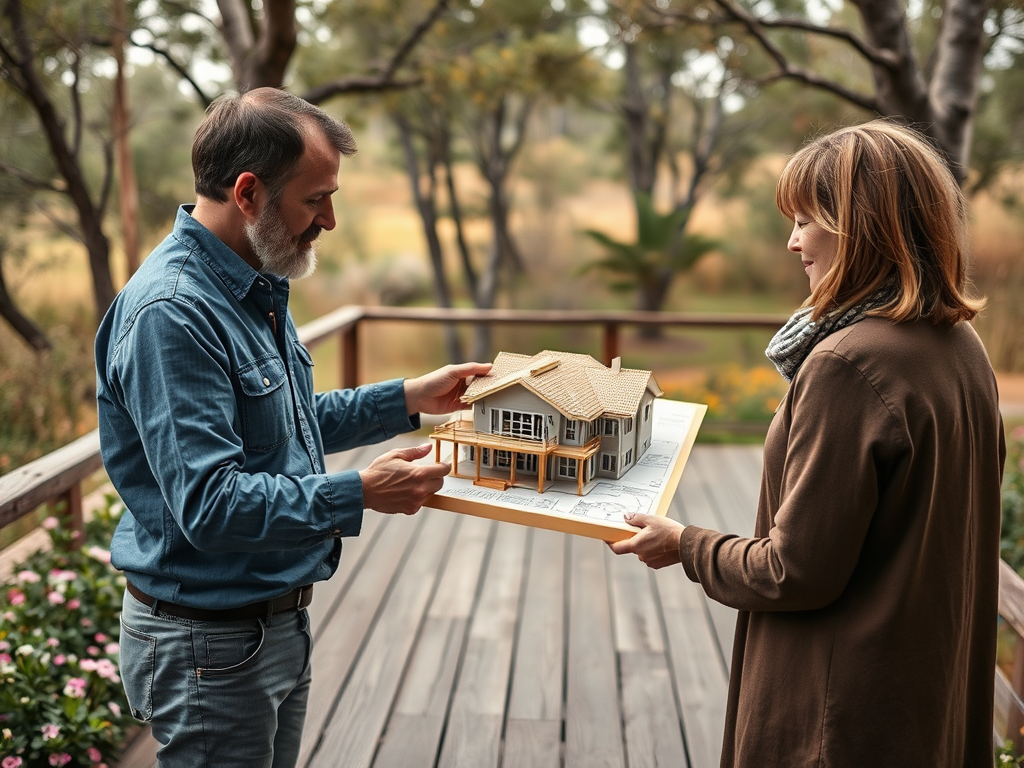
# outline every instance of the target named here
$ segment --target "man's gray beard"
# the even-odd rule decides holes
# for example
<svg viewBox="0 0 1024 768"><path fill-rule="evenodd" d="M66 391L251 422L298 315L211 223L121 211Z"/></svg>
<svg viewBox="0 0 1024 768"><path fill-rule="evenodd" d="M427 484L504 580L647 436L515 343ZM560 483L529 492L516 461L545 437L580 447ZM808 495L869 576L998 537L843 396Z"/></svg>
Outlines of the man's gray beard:
<svg viewBox="0 0 1024 768"><path fill-rule="evenodd" d="M308 248L302 249L293 244L283 220L274 206L268 206L255 223L245 223L244 227L245 235L253 252L261 266L261 271L293 280L302 279L313 274L317 265L315 243L311 242Z"/></svg>

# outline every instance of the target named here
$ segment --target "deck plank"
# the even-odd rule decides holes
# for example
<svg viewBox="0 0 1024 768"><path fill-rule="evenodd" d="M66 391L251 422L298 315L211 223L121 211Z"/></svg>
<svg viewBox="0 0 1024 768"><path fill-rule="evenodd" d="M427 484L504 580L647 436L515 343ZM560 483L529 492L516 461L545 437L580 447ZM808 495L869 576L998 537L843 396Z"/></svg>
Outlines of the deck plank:
<svg viewBox="0 0 1024 768"><path fill-rule="evenodd" d="M313 681L299 765L392 768L616 768L663 765L714 768L719 760L735 612L711 600L676 567L651 572L633 557L615 557L601 541L436 510L426 510L411 518L366 513L361 536L345 540L341 565L332 580L318 585L310 612L314 632ZM694 450L668 514L682 522L751 535L762 463L758 446L697 446ZM376 454L416 439L405 437L328 459L332 470L366 465ZM137 748L120 763L120 768L150 768L154 751Z"/></svg>
<svg viewBox="0 0 1024 768"><path fill-rule="evenodd" d="M517 525L500 525L497 530L486 571L479 601L471 623L469 637L452 704L439 762L440 768L497 768L500 761L501 741L512 661L514 633L524 570L528 529Z"/></svg>
<svg viewBox="0 0 1024 768"><path fill-rule="evenodd" d="M624 768L625 762L616 660L612 636L612 622L604 545L594 540L575 537L571 542L566 711L565 768Z"/></svg>
<svg viewBox="0 0 1024 768"><path fill-rule="evenodd" d="M335 768L341 764L349 768L364 768L370 766L412 648L434 589L441 563L447 552L454 522L450 516L427 512L416 517L419 524L413 527L414 519L397 520L416 533L414 544L405 552L399 576L380 608L377 619L308 764L312 768Z"/></svg>
<svg viewBox="0 0 1024 768"><path fill-rule="evenodd" d="M496 524L483 519L469 516L455 520L458 527L454 543L400 690L373 766L377 768L417 768L435 765L448 712L457 671L462 655L485 556Z"/></svg>

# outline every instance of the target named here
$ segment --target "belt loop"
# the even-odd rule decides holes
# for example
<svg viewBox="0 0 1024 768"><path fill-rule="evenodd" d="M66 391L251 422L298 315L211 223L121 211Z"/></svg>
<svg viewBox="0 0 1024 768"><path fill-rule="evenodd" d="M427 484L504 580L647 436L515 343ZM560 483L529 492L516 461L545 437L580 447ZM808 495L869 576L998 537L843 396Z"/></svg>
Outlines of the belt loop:
<svg viewBox="0 0 1024 768"><path fill-rule="evenodd" d="M159 601L155 597L150 608L150 614L153 616L157 616L159 609Z"/></svg>
<svg viewBox="0 0 1024 768"><path fill-rule="evenodd" d="M272 618L274 613L274 609L273 600L267 600L265 604L266 606L266 615L264 623L267 627L272 626L273 622Z"/></svg>

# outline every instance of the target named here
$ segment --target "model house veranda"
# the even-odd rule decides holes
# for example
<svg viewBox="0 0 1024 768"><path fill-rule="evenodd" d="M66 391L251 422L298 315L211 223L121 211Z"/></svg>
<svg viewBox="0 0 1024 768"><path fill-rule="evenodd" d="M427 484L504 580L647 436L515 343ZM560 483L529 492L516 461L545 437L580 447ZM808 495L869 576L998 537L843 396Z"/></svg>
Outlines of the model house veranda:
<svg viewBox="0 0 1024 768"><path fill-rule="evenodd" d="M452 474L484 486L503 489L516 484L543 491L556 481L575 484L577 493L583 496L589 483L599 477L618 478L628 471L651 445L653 399L663 394L650 371L622 368L618 357L609 368L588 355L545 350L532 356L499 352L490 373L473 381L462 398L468 409L433 431L438 461L442 442L453 442Z"/></svg>

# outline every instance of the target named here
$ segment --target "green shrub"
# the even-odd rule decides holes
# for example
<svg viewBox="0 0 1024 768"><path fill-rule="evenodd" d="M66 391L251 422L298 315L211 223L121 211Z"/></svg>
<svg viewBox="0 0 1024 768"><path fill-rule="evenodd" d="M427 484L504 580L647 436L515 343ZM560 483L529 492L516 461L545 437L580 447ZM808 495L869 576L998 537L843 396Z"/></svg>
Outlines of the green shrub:
<svg viewBox="0 0 1024 768"><path fill-rule="evenodd" d="M1004 474L1002 490L1002 515L1001 556L1014 570L1024 576L1024 425L1014 428L1007 437L1007 459Z"/></svg>
<svg viewBox="0 0 1024 768"><path fill-rule="evenodd" d="M109 565L109 552L105 548L121 510L109 496L106 508L98 512L87 526L82 547L78 547L82 534L62 526L60 517L47 517L43 523L52 538L53 550L36 552L23 562L0 595L0 767L6 768L46 768L50 766L101 766L115 758L123 743L131 720L118 673L119 618L125 578Z"/></svg>

